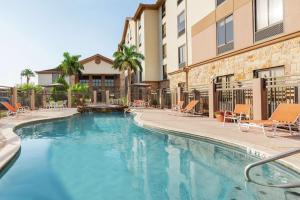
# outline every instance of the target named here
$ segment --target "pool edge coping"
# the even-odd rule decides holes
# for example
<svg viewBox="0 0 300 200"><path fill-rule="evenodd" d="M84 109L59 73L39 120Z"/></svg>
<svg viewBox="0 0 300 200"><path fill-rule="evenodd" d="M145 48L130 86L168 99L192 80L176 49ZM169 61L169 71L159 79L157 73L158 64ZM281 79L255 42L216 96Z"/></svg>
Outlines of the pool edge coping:
<svg viewBox="0 0 300 200"><path fill-rule="evenodd" d="M24 120L12 125L12 127L5 128L1 128L1 133L4 138L4 145L0 150L0 171L5 168L8 163L13 159L20 150L21 148L21 139L15 132L15 130L24 126L34 123L45 122L55 120L63 119L75 116L75 115L80 114L77 112L73 112L63 116L50 116L38 119Z"/></svg>
<svg viewBox="0 0 300 200"><path fill-rule="evenodd" d="M133 118L137 125L144 128L148 128L156 130L167 131L180 136L189 136L195 138L213 141L213 142L220 143L224 145L227 145L231 147L238 148L245 151L247 154L261 159L272 156L280 152L264 147L275 153L270 153L253 146L249 144L245 145L246 144L239 144L233 141L227 141L225 140L212 137L204 136L206 135L201 135L201 133L197 134L184 130L176 129L177 128L170 129L170 127L166 127L160 126L154 123L148 122L147 121L142 119L143 113L139 112L132 112ZM293 163L285 159L281 159L276 161L274 162L276 162L283 165L283 166L300 174L300 167Z"/></svg>

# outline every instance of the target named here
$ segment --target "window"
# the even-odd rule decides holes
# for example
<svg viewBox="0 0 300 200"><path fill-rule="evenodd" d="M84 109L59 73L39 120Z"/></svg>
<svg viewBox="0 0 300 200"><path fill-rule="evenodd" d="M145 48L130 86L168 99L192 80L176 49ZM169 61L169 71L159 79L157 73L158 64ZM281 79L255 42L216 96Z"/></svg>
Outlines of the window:
<svg viewBox="0 0 300 200"><path fill-rule="evenodd" d="M87 76L83 76L79 78L79 83L84 84L88 84L89 82L89 77Z"/></svg>
<svg viewBox="0 0 300 200"><path fill-rule="evenodd" d="M100 87L101 85L101 76L93 76L93 86L96 87Z"/></svg>
<svg viewBox="0 0 300 200"><path fill-rule="evenodd" d="M228 75L226 75L217 77L216 82L217 80L217 83L221 84L222 88L230 88L231 86L231 84L234 80L234 75L232 74Z"/></svg>
<svg viewBox="0 0 300 200"><path fill-rule="evenodd" d="M185 45L183 45L179 47L178 50L178 55L179 67L184 67L185 65Z"/></svg>
<svg viewBox="0 0 300 200"><path fill-rule="evenodd" d="M162 14L162 18L164 18L166 14L166 10L165 3L163 3L161 9Z"/></svg>
<svg viewBox="0 0 300 200"><path fill-rule="evenodd" d="M216 0L216 5L218 6L224 2L226 0Z"/></svg>
<svg viewBox="0 0 300 200"><path fill-rule="evenodd" d="M142 75L143 77L143 72L141 71L139 71L139 79L141 83L143 80Z"/></svg>
<svg viewBox="0 0 300 200"><path fill-rule="evenodd" d="M165 43L162 48L162 54L164 60L167 56L167 46Z"/></svg>
<svg viewBox="0 0 300 200"><path fill-rule="evenodd" d="M167 65L163 65L163 80L166 80L168 78L167 69Z"/></svg>
<svg viewBox="0 0 300 200"><path fill-rule="evenodd" d="M275 24L283 21L283 0L256 0L255 9L256 7L256 31L269 27Z"/></svg>
<svg viewBox="0 0 300 200"><path fill-rule="evenodd" d="M233 42L233 19L232 15L218 22L217 23L217 30L218 46L220 46Z"/></svg>
<svg viewBox="0 0 300 200"><path fill-rule="evenodd" d="M166 24L165 22L162 26L162 38L165 38L166 36Z"/></svg>
<svg viewBox="0 0 300 200"><path fill-rule="evenodd" d="M179 15L178 15L177 19L178 33L178 37L179 37L185 33L185 11L184 11Z"/></svg>
<svg viewBox="0 0 300 200"><path fill-rule="evenodd" d="M114 77L112 76L106 76L105 79L105 86L108 87L113 87L114 85Z"/></svg>
<svg viewBox="0 0 300 200"><path fill-rule="evenodd" d="M138 36L138 41L140 47L142 45L141 38L141 34L140 32Z"/></svg>
<svg viewBox="0 0 300 200"><path fill-rule="evenodd" d="M141 23L139 19L137 23L138 23L138 29L141 29Z"/></svg>
<svg viewBox="0 0 300 200"><path fill-rule="evenodd" d="M52 83L55 83L57 79L59 76L59 74L57 73L53 73L52 76Z"/></svg>
<svg viewBox="0 0 300 200"><path fill-rule="evenodd" d="M184 1L182 0L177 0L177 5L178 5L182 2Z"/></svg>
<svg viewBox="0 0 300 200"><path fill-rule="evenodd" d="M254 78L267 78L280 77L284 76L284 68L283 66L281 67L276 67L268 69L258 70L254 71Z"/></svg>

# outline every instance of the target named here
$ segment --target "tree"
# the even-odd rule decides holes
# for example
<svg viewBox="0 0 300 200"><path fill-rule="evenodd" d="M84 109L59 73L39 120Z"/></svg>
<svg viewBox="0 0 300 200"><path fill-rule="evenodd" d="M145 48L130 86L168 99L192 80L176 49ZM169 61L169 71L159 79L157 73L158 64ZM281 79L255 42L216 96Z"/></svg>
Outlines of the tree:
<svg viewBox="0 0 300 200"><path fill-rule="evenodd" d="M145 59L143 54L137 52L137 50L136 46L132 46L128 47L124 44L121 49L113 54L114 59L113 68L122 71L127 71L128 73L128 82L127 103L130 104L131 100L131 76L132 72L143 71L141 63L143 59Z"/></svg>
<svg viewBox="0 0 300 200"><path fill-rule="evenodd" d="M61 69L62 77L76 75L81 75L84 68L84 67L79 61L80 55L75 55L73 56L71 55L67 52L66 51L63 55L64 59L59 67L60 71Z"/></svg>
<svg viewBox="0 0 300 200"><path fill-rule="evenodd" d="M33 71L31 69L27 68L28 69L24 69L21 73L21 76L24 77L26 77L26 81L27 85L29 84L30 80L31 77L35 77L35 75Z"/></svg>

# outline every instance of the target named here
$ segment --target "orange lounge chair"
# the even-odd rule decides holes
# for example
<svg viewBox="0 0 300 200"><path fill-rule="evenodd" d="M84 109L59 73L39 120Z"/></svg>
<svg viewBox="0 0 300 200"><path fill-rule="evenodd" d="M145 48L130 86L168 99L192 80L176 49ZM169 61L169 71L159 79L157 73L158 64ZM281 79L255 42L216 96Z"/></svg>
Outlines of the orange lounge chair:
<svg viewBox="0 0 300 200"><path fill-rule="evenodd" d="M16 109L20 112L25 112L30 110L31 109L27 106L22 106L22 104L21 103L17 103L16 105Z"/></svg>
<svg viewBox="0 0 300 200"><path fill-rule="evenodd" d="M264 134L266 136L265 127L272 127L273 131L273 135L275 135L277 131L277 127L280 126L287 126L289 129L290 134L292 134L292 130L291 126L296 124L297 121L300 115L300 104L280 104L273 113L271 117L267 120L242 120L239 124L240 129L241 131L241 127L246 127L249 129L250 127L254 127L261 128Z"/></svg>
<svg viewBox="0 0 300 200"><path fill-rule="evenodd" d="M187 113L188 114L189 113L194 114L194 110L195 106L200 102L197 100L192 100L185 108L180 110L182 113Z"/></svg>
<svg viewBox="0 0 300 200"><path fill-rule="evenodd" d="M7 114L7 116L16 115L18 112L18 110L12 106L12 105L7 102L0 102L8 111Z"/></svg>
<svg viewBox="0 0 300 200"><path fill-rule="evenodd" d="M247 104L236 104L233 112L227 111L224 112L224 120L223 125L225 125L226 119L229 119L236 123L237 123L243 119L244 118L248 119L250 118L251 110L251 105Z"/></svg>

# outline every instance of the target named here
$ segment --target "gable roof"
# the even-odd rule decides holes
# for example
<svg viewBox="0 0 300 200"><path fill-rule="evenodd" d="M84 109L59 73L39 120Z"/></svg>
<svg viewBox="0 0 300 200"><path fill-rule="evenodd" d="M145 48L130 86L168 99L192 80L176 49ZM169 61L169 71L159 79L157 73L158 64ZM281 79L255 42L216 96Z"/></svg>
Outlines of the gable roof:
<svg viewBox="0 0 300 200"><path fill-rule="evenodd" d="M99 54L94 54L96 55L91 56L79 61L82 65L83 65L90 62L94 60L98 65L101 61L104 61L110 64L113 64L113 60L109 58ZM56 73L60 73L60 71L58 67L54 67L56 68L47 69L47 70L36 71L37 74L47 74Z"/></svg>

